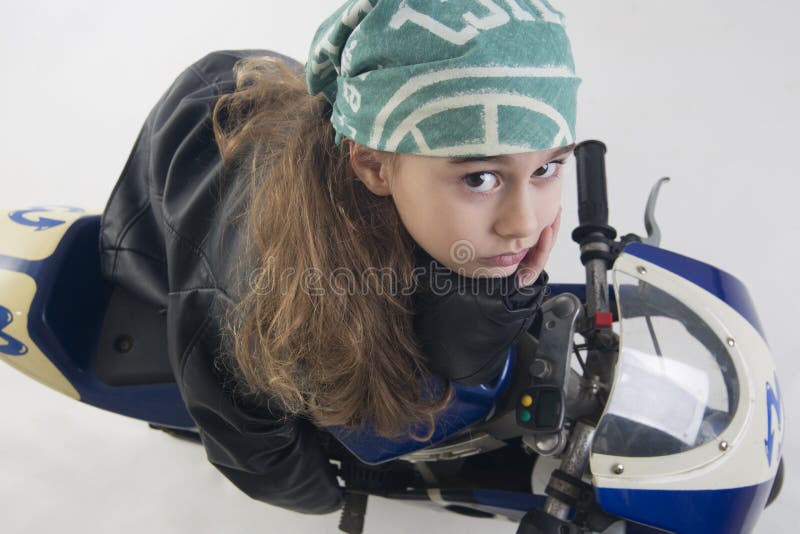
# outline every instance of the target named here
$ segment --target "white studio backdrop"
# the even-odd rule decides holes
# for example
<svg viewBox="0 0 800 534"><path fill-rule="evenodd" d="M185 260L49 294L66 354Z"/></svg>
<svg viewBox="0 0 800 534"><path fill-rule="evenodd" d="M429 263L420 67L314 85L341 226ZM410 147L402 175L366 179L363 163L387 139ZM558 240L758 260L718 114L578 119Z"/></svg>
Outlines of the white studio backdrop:
<svg viewBox="0 0 800 534"><path fill-rule="evenodd" d="M798 235L795 147L800 111L800 71L796 57L800 42L796 27L800 6L791 0L754 2L713 0L563 0L554 4L566 13L578 71L583 80L579 95L578 139L596 138L606 142L611 221L622 233L643 231L642 215L649 188L662 175L674 178L662 191L657 215L662 227L664 247L725 268L744 281L750 289L777 360L789 425L784 451L788 470L782 496L762 517L756 533L794 531L794 513L800 505L800 487L792 482L800 461L800 432L794 410L800 400L800 375L795 353ZM276 50L303 61L316 26L339 4L338 0L176 1L114 3L87 0L12 2L4 0L0 18L0 203L4 209L46 204L69 204L101 211L147 113L180 70L214 49L265 48ZM206 461L201 447L174 440L138 422L71 401L0 364L0 531L13 533L74 532L256 533L335 533L338 516L302 516L247 499ZM474 520L409 504L370 499L366 533L471 532L514 533L516 526L504 521ZM565 181L563 230L548 270L555 282L583 281L577 248L568 235L577 222L573 164Z"/></svg>

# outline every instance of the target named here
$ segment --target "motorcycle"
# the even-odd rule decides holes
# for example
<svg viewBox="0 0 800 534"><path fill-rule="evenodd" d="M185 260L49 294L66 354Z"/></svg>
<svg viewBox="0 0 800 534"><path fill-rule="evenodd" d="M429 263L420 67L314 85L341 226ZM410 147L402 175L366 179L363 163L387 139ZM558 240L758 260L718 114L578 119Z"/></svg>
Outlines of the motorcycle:
<svg viewBox="0 0 800 534"><path fill-rule="evenodd" d="M346 488L340 530L353 534L362 532L368 495L422 501L473 517L505 517L519 522L518 534L558 533L749 532L763 509L777 497L783 480L782 442L785 429L785 413L772 357L747 289L740 281L720 269L658 247L661 233L653 215L662 178L652 189L645 211L646 238L631 233L620 237L609 224L603 142L587 140L576 147L580 223L571 236L579 245L587 279L584 284L551 284L538 321L509 348L502 373L491 383L474 386L453 384L453 400L438 417L433 435L427 440L381 438L369 428L328 428L320 434ZM184 407L167 360L165 317L156 309L101 277L97 245L100 217L73 207L41 206L9 212L0 224L4 245L0 258L0 358L45 385L82 402L148 422L154 428L199 441L195 425ZM81 314L73 313L73 302L82 302Z"/></svg>

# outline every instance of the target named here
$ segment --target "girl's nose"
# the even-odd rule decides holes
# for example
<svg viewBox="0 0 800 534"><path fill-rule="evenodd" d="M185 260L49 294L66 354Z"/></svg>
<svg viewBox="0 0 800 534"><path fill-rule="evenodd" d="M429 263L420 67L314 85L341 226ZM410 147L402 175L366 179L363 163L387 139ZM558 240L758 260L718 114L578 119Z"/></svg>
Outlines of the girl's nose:
<svg viewBox="0 0 800 534"><path fill-rule="evenodd" d="M539 219L537 215L537 205L536 200L527 190L510 191L507 197L499 206L499 213L495 220L494 231L500 236L511 239L522 239L536 234L539 229Z"/></svg>

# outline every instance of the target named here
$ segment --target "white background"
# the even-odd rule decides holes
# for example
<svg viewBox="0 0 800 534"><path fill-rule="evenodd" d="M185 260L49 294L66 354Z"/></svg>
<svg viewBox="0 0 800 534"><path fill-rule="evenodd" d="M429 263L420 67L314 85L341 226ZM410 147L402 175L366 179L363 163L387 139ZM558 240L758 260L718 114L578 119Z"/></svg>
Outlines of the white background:
<svg viewBox="0 0 800 534"><path fill-rule="evenodd" d="M792 1L632 0L564 0L557 4L567 14L578 72L584 81L580 89L578 139L599 138L608 145L607 165L612 224L624 232L643 232L642 212L650 185L662 175L674 178L662 192L658 215L666 248L721 266L748 284L777 360L789 425L784 451L789 472L779 501L762 516L757 533L793 532L800 490L793 482L800 464L800 444L794 408L800 399L796 337L798 236L796 147L800 92L798 4ZM99 2L89 0L12 2L4 1L0 20L0 203L5 209L40 204L71 204L101 211L148 110L181 70L210 50L238 48L270 48L304 61L314 29L338 4L338 0L184 1ZM339 516L305 517L247 499L205 461L202 449L147 429L147 425L68 400L5 366L0 366L0 532L174 532L178 533L335 532ZM406 504L371 499L367 516L367 533L472 532L514 533L514 525L501 521L471 520ZM555 281L583 281L576 248L568 236L576 221L574 184L566 180L564 228L549 268Z"/></svg>

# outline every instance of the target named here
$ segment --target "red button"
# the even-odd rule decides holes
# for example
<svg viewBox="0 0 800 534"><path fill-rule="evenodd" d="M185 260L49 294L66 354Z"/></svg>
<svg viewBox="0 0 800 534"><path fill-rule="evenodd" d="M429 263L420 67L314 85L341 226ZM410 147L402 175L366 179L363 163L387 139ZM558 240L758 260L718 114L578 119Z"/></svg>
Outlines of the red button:
<svg viewBox="0 0 800 534"><path fill-rule="evenodd" d="M610 312L596 312L594 319L595 324L595 328L611 328L613 323L613 314Z"/></svg>

